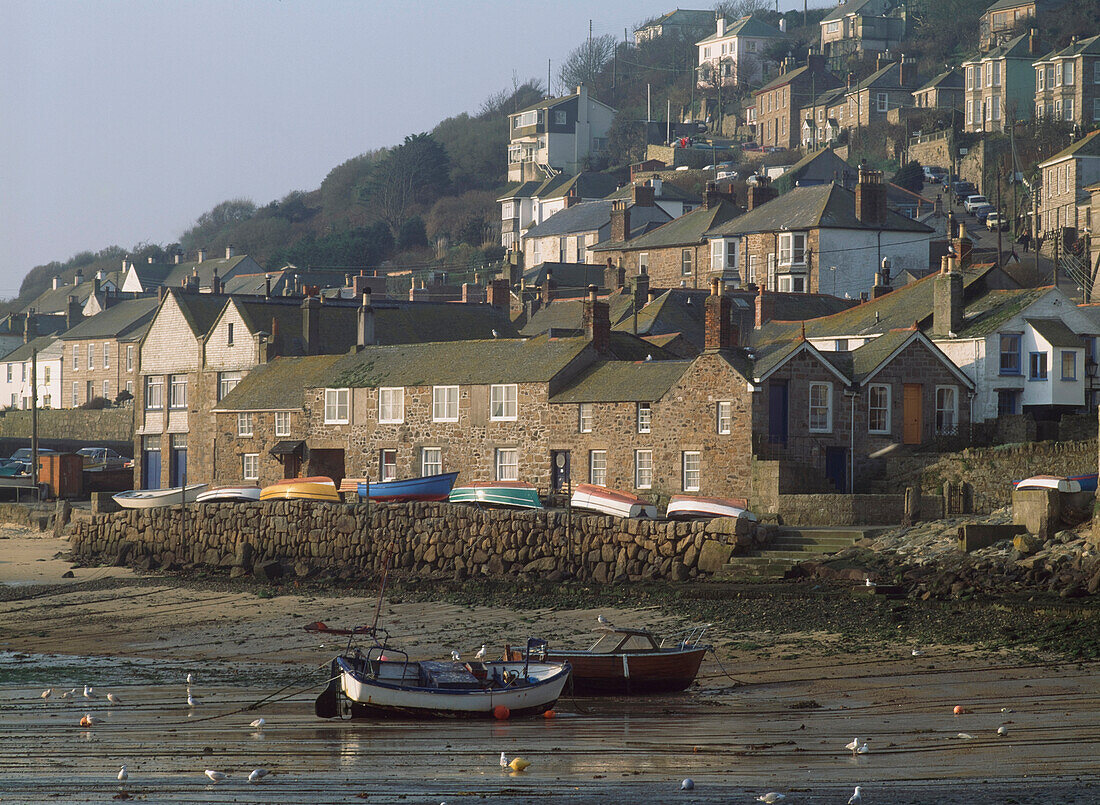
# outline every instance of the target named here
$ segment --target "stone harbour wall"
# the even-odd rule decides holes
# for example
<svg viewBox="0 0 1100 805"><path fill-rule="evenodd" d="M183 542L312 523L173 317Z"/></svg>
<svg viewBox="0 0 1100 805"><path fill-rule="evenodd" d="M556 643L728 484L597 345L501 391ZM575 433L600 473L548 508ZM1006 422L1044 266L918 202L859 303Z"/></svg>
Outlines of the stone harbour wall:
<svg viewBox="0 0 1100 805"><path fill-rule="evenodd" d="M96 410L74 409L43 409L38 411L38 431L40 439L73 440L78 435L83 438L97 440L101 442L123 442L132 444L134 429L134 408L127 407ZM12 410L0 415L0 438L31 439L31 410Z"/></svg>
<svg viewBox="0 0 1100 805"><path fill-rule="evenodd" d="M602 583L661 579L683 581L720 570L731 555L772 539L777 526L727 518L692 522L629 520L600 516L569 515L561 511L519 512L434 503L350 505L300 501L278 501L261 503L217 504L137 510L95 515L88 521L75 522L70 542L73 559L88 564L101 563L170 570L201 566L229 568L231 576L253 575L270 580L289 574L298 577L329 576L350 579L373 577L382 571L387 554L392 553L391 567L400 572L428 577L463 578L471 576L535 576L553 581L570 578Z"/></svg>

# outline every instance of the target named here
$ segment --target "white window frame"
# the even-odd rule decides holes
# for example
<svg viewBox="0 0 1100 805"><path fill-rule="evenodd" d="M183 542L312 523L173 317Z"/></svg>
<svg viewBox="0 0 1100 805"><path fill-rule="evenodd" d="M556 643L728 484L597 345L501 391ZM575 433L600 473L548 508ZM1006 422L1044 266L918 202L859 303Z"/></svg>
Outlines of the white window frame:
<svg viewBox="0 0 1100 805"><path fill-rule="evenodd" d="M1036 69L1036 77L1037 89L1041 91L1045 90L1045 68L1041 66Z"/></svg>
<svg viewBox="0 0 1100 805"><path fill-rule="evenodd" d="M1067 60L1062 63L1063 73L1063 85L1067 86L1071 86L1075 84L1075 70L1074 61Z"/></svg>
<svg viewBox="0 0 1100 805"><path fill-rule="evenodd" d="M993 76L992 83L993 86L998 87L1001 85L1001 64L998 60L991 63Z"/></svg>
<svg viewBox="0 0 1100 805"><path fill-rule="evenodd" d="M514 125L515 128L520 128L537 125L538 121L538 110L531 110L516 115Z"/></svg>
<svg viewBox="0 0 1100 805"><path fill-rule="evenodd" d="M607 486L607 450L591 450L589 453L589 483L600 486Z"/></svg>
<svg viewBox="0 0 1100 805"><path fill-rule="evenodd" d="M689 248L681 248L681 276L692 276L694 269L694 258L693 249Z"/></svg>
<svg viewBox="0 0 1100 805"><path fill-rule="evenodd" d="M380 480L383 482L395 480L397 477L397 450L394 448L382 448L379 453L379 468ZM392 457L392 461L387 461L387 457Z"/></svg>
<svg viewBox="0 0 1100 805"><path fill-rule="evenodd" d="M642 489L648 489L652 488L653 476L653 451L650 449L639 449L634 451L635 479L635 488Z"/></svg>
<svg viewBox="0 0 1100 805"><path fill-rule="evenodd" d="M290 420L290 412L284 411L278 411L274 413L274 435L277 437L288 437L291 435Z"/></svg>
<svg viewBox="0 0 1100 805"><path fill-rule="evenodd" d="M583 402L578 404L578 432L583 433L589 433L593 431L594 415L594 411L593 404L589 402Z"/></svg>
<svg viewBox="0 0 1100 805"><path fill-rule="evenodd" d="M186 375L180 374L169 375L168 398L168 405L170 410L183 410L187 408L188 402L188 396L187 379ZM177 399L177 392L180 392L179 396L182 399Z"/></svg>
<svg viewBox="0 0 1100 805"><path fill-rule="evenodd" d="M891 417L892 389L889 384L871 384L868 388L868 432L872 434L889 434L891 430ZM875 391L885 391L885 399L883 405L874 405ZM876 417L876 412L881 412L884 424L878 428L874 427L874 421Z"/></svg>
<svg viewBox="0 0 1100 805"><path fill-rule="evenodd" d="M106 399L110 399L109 386L109 380L102 380L102 396Z"/></svg>
<svg viewBox="0 0 1100 805"><path fill-rule="evenodd" d="M151 375L146 377L144 406L145 410L163 410L165 401L164 398L164 380L163 376L157 375ZM76 406L76 385L74 381L73 405ZM155 394L152 392L156 390Z"/></svg>
<svg viewBox="0 0 1100 805"><path fill-rule="evenodd" d="M421 447L421 476L437 475L443 473L442 452L442 448L438 447Z"/></svg>
<svg viewBox="0 0 1100 805"><path fill-rule="evenodd" d="M518 448L498 448L495 452L495 477L497 482L519 481L518 462Z"/></svg>
<svg viewBox="0 0 1100 805"><path fill-rule="evenodd" d="M997 121L1001 121L1001 98L997 94L991 97L992 120Z"/></svg>
<svg viewBox="0 0 1100 805"><path fill-rule="evenodd" d="M103 368L106 369L110 368L110 342L103 342Z"/></svg>
<svg viewBox="0 0 1100 805"><path fill-rule="evenodd" d="M649 252L641 252L638 257L638 263L639 273L644 273L648 274L649 264ZM627 233L627 237L629 237L629 233Z"/></svg>
<svg viewBox="0 0 1100 805"><path fill-rule="evenodd" d="M400 424L404 422L404 387L379 387L378 392L378 424Z"/></svg>
<svg viewBox="0 0 1100 805"><path fill-rule="evenodd" d="M685 492L698 492L701 488L701 455L700 451L683 451L681 464L682 466L682 490Z"/></svg>
<svg viewBox="0 0 1100 805"><path fill-rule="evenodd" d="M134 367L133 359L134 351L134 345L126 345L126 371L129 372L133 371Z"/></svg>
<svg viewBox="0 0 1100 805"><path fill-rule="evenodd" d="M783 266L806 266L807 236L806 232L787 232L779 235L779 254L778 265Z"/></svg>
<svg viewBox="0 0 1100 805"><path fill-rule="evenodd" d="M89 343L87 346L87 367L89 371L94 369L95 362L94 359L94 353L95 347L94 343Z"/></svg>
<svg viewBox="0 0 1100 805"><path fill-rule="evenodd" d="M237 433L238 437L254 437L254 420L252 412L239 412L237 415Z"/></svg>
<svg viewBox="0 0 1100 805"><path fill-rule="evenodd" d="M516 421L518 417L518 384L493 384L490 388L490 421Z"/></svg>
<svg viewBox="0 0 1100 805"><path fill-rule="evenodd" d="M238 385L242 378L242 372L218 372L218 401L222 400Z"/></svg>
<svg viewBox="0 0 1100 805"><path fill-rule="evenodd" d="M958 432L959 422L958 418L959 400L958 387L953 385L951 386L936 386L934 399L935 411L935 431L936 435L951 435ZM951 433L941 426L941 412L946 412L950 410L951 418ZM951 408L941 408L940 399L940 392L950 392L952 404Z"/></svg>
<svg viewBox="0 0 1100 805"><path fill-rule="evenodd" d="M889 98L888 93L880 92L876 94L876 112L887 112L889 109Z"/></svg>
<svg viewBox="0 0 1100 805"><path fill-rule="evenodd" d="M636 410L636 428L638 433L650 433L652 428L652 407L650 403L637 403Z"/></svg>
<svg viewBox="0 0 1100 805"><path fill-rule="evenodd" d="M258 480L259 476L258 469L259 453L246 453L242 455L242 476L243 480Z"/></svg>
<svg viewBox="0 0 1100 805"><path fill-rule="evenodd" d="M809 383L807 400L808 406L808 433L831 433L833 429L833 382L814 381ZM820 409L821 405L815 405L814 394L817 389L825 389L825 416L826 422L824 426L814 424L814 417L815 409Z"/></svg>
<svg viewBox="0 0 1100 805"><path fill-rule="evenodd" d="M74 408L78 407L78 393L79 385L77 381L73 381L71 385L71 407ZM159 409L147 409L148 410L161 410ZM146 397L146 401L148 401L148 394Z"/></svg>
<svg viewBox="0 0 1100 805"><path fill-rule="evenodd" d="M732 418L733 406L732 401L718 401L716 404L716 432L721 435L728 435L732 433Z"/></svg>
<svg viewBox="0 0 1100 805"><path fill-rule="evenodd" d="M324 424L349 424L349 412L350 388L325 388L324 393Z"/></svg>
<svg viewBox="0 0 1100 805"><path fill-rule="evenodd" d="M72 348L72 366L73 370L79 370L79 345L74 344Z"/></svg>
<svg viewBox="0 0 1100 805"><path fill-rule="evenodd" d="M446 386L433 386L433 422L457 422L459 405L459 386L454 385Z"/></svg>

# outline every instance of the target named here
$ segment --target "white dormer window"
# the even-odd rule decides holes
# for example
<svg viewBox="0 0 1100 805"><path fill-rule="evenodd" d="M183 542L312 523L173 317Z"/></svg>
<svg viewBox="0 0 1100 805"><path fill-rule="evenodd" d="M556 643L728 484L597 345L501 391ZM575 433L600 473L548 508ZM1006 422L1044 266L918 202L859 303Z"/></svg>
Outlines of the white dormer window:
<svg viewBox="0 0 1100 805"><path fill-rule="evenodd" d="M536 125L538 121L538 110L531 110L517 115L515 119L515 127L519 128Z"/></svg>
<svg viewBox="0 0 1100 805"><path fill-rule="evenodd" d="M404 387L396 387L392 388L379 388L379 424L399 424L403 422L403 409Z"/></svg>
<svg viewBox="0 0 1100 805"><path fill-rule="evenodd" d="M719 239L711 239L711 271L724 276L736 272L738 261L738 241L734 239Z"/></svg>

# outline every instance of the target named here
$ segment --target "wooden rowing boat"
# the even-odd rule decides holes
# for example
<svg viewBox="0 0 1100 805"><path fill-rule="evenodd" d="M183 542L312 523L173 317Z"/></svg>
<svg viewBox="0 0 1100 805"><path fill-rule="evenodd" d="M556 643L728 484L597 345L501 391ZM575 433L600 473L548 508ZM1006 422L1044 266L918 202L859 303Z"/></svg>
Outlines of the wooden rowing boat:
<svg viewBox="0 0 1100 805"><path fill-rule="evenodd" d="M725 517L742 518L755 521L757 517L747 510L747 501L743 499L695 496L683 495L672 495L666 510L666 517L673 519L696 519Z"/></svg>
<svg viewBox="0 0 1100 805"><path fill-rule="evenodd" d="M587 695L614 695L675 692L685 690L695 679L708 646L699 644L705 629L697 630L674 646L662 648L648 630L607 626L597 630L600 636L588 650L552 649L546 652L547 661L568 662L572 668L573 687L576 693ZM522 659L527 652L520 649L506 648L505 658L513 660Z"/></svg>
<svg viewBox="0 0 1100 805"><path fill-rule="evenodd" d="M577 485L571 498L571 506L617 517L637 517L657 518L657 511L655 506L634 494L618 490L609 489L605 487L582 483Z"/></svg>
<svg viewBox="0 0 1100 805"><path fill-rule="evenodd" d="M315 476L303 478L287 479L261 489L259 498L261 501L286 499L309 500L332 502L340 502L340 498L334 483L330 478L323 476Z"/></svg>
<svg viewBox="0 0 1100 805"><path fill-rule="evenodd" d="M449 497L450 503L473 503L485 506L491 506L515 508L542 509L543 505L538 495L537 489L534 485L522 482L489 482L468 484L451 490Z"/></svg>
<svg viewBox="0 0 1100 805"><path fill-rule="evenodd" d="M113 496L114 501L124 508L141 509L146 509L176 505L182 503L195 503L200 492L207 488L208 484L196 484L185 487L178 487L162 489L132 490L119 493Z"/></svg>
<svg viewBox="0 0 1100 805"><path fill-rule="evenodd" d="M1013 483L1016 490L1041 489L1049 489L1065 493L1075 493L1081 491L1081 485L1078 481L1059 476L1047 475L1036 475Z"/></svg>
<svg viewBox="0 0 1100 805"><path fill-rule="evenodd" d="M261 489L257 486L251 485L227 485L223 486L212 487L196 496L196 502L201 503L228 502L247 502L260 500Z"/></svg>
<svg viewBox="0 0 1100 805"><path fill-rule="evenodd" d="M358 493L360 497L380 502L437 501L447 500L458 474L457 472L451 472L417 478L358 484Z"/></svg>

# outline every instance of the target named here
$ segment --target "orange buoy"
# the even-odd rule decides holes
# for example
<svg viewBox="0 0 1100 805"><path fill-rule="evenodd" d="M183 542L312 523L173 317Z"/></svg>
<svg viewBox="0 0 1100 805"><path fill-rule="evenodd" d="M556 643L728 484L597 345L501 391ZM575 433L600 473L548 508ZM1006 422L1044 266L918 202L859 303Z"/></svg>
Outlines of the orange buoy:
<svg viewBox="0 0 1100 805"><path fill-rule="evenodd" d="M498 720L507 720L510 716L510 709L504 705L497 705L493 710L494 717Z"/></svg>
<svg viewBox="0 0 1100 805"><path fill-rule="evenodd" d="M543 717L546 719L553 719L556 715L555 711L551 709L548 710L543 713Z"/></svg>
<svg viewBox="0 0 1100 805"><path fill-rule="evenodd" d="M956 705L953 711L955 715L966 714L970 712L968 709L960 705Z"/></svg>

